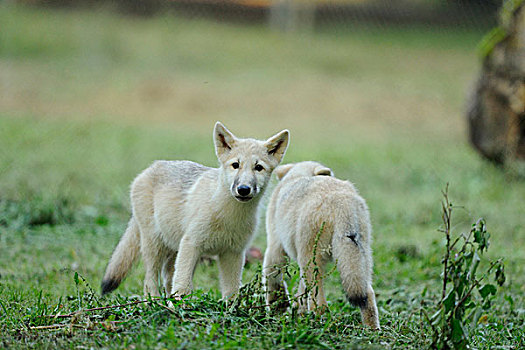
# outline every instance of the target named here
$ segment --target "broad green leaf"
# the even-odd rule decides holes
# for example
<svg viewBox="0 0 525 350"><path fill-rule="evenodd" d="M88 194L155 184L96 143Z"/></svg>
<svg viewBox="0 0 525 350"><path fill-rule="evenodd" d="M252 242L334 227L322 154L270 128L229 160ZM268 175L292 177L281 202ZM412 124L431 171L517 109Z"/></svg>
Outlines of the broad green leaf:
<svg viewBox="0 0 525 350"><path fill-rule="evenodd" d="M448 311L452 310L455 305L455 295L454 290L451 290L446 297L443 302L443 304L445 308L445 312L450 312Z"/></svg>
<svg viewBox="0 0 525 350"><path fill-rule="evenodd" d="M445 313L443 307L441 307L436 313L432 315L431 320L431 322L433 326L437 326L441 324L443 322Z"/></svg>
<svg viewBox="0 0 525 350"><path fill-rule="evenodd" d="M475 277L476 271L478 267L481 260L477 252L474 252L472 258L469 271L468 278L469 280L473 280Z"/></svg>
<svg viewBox="0 0 525 350"><path fill-rule="evenodd" d="M485 284L485 285L480 288L479 287L479 292L483 299L485 299L489 294L495 295L497 291L497 289L494 285L490 284Z"/></svg>
<svg viewBox="0 0 525 350"><path fill-rule="evenodd" d="M451 338L454 344L455 343L460 343L465 337L464 329L463 328L460 320L455 318L453 318L451 323L452 329Z"/></svg>

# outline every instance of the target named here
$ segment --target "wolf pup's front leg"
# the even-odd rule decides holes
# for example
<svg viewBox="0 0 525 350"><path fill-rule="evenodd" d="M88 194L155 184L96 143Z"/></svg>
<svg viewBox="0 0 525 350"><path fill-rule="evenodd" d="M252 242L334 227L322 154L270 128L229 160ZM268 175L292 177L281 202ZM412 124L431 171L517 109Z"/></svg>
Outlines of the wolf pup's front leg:
<svg viewBox="0 0 525 350"><path fill-rule="evenodd" d="M192 290L192 283L194 271L197 263L200 257L200 253L198 248L191 239L190 237L184 236L181 241L179 247L179 252L178 252L175 264L175 269L171 291L179 299L184 295L190 294Z"/></svg>
<svg viewBox="0 0 525 350"><path fill-rule="evenodd" d="M218 256L219 275L221 291L223 298L229 298L238 292L241 282L242 271L245 258L245 251L239 252L226 252Z"/></svg>

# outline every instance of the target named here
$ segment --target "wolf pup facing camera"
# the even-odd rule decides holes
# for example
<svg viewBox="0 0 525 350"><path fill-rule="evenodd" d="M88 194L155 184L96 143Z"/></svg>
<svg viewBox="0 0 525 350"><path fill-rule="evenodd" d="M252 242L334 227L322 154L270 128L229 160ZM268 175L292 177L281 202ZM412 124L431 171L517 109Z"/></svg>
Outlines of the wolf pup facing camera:
<svg viewBox="0 0 525 350"><path fill-rule="evenodd" d="M273 171L281 161L288 146L289 132L284 130L265 141L237 138L218 121L214 129L215 151L220 164L220 168L211 168L189 161L158 161L138 175L131 185L132 215L127 228L111 257L101 284L102 294L109 293L118 287L137 258L140 250L145 268L144 293L156 296L160 295L158 284L160 278L167 295L179 296L191 293L194 270L201 254L217 255L221 291L224 299L236 293L240 287L245 251L256 229L258 218L257 207Z"/></svg>
<svg viewBox="0 0 525 350"><path fill-rule="evenodd" d="M372 272L371 227L367 205L356 189L350 182L336 179L330 169L316 162L309 161L279 166L275 171L280 182L273 192L267 211L266 225L268 238L264 260L263 273L267 302L272 304L288 293L279 265L285 264L286 255L299 263L301 278L298 292L299 304L299 311L312 310L320 312L326 305L322 281L323 267L330 259L334 260L340 273L342 284L349 301L361 308L363 322L372 328L379 329L379 323L374 291L372 287Z"/></svg>

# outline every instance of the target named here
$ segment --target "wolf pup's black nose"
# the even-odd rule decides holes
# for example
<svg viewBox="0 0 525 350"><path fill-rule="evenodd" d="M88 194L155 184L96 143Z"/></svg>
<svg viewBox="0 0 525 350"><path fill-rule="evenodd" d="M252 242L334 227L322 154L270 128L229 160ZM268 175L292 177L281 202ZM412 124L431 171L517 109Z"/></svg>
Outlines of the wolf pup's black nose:
<svg viewBox="0 0 525 350"><path fill-rule="evenodd" d="M242 185L237 187L237 193L241 196L248 196L250 194L251 190L250 186Z"/></svg>

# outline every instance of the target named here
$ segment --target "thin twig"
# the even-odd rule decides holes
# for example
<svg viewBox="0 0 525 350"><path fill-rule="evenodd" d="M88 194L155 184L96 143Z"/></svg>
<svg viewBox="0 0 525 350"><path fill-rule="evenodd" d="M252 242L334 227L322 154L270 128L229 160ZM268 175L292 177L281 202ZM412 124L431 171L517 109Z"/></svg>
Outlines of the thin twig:
<svg viewBox="0 0 525 350"><path fill-rule="evenodd" d="M85 328L89 328L89 326L87 326L76 324L67 323L65 324L57 324L41 326L32 326L28 328L31 330L49 330L62 328L67 327ZM112 324L124 323L128 321L111 321ZM97 325L105 323L103 322L98 322L94 323L92 323L93 325Z"/></svg>
<svg viewBox="0 0 525 350"><path fill-rule="evenodd" d="M70 326L70 324L53 324L55 325L39 326L34 326L28 328L31 330L43 330L56 329ZM73 325L74 327L78 327L78 325Z"/></svg>
<svg viewBox="0 0 525 350"><path fill-rule="evenodd" d="M163 303L161 303L157 301L156 300L155 304L167 310L171 313L175 314L175 310L174 309L162 304Z"/></svg>
<svg viewBox="0 0 525 350"><path fill-rule="evenodd" d="M91 308L89 309L81 310L68 314L62 315L58 314L54 315L41 315L38 317L59 318L66 318L75 316L85 312L89 312L101 310L110 309L129 306L144 303L150 302L150 300L140 300L138 301L130 302L130 303L114 305L102 307Z"/></svg>
<svg viewBox="0 0 525 350"><path fill-rule="evenodd" d="M447 240L446 244L446 248L444 260L444 271L442 292L442 296L441 303L445 299L448 275L448 263L450 256L450 218L452 210L449 203L448 194L448 188L449 184L447 183L445 190L442 192L444 197L444 202L442 203L443 211L443 216L442 216L445 227L444 228L445 235Z"/></svg>

